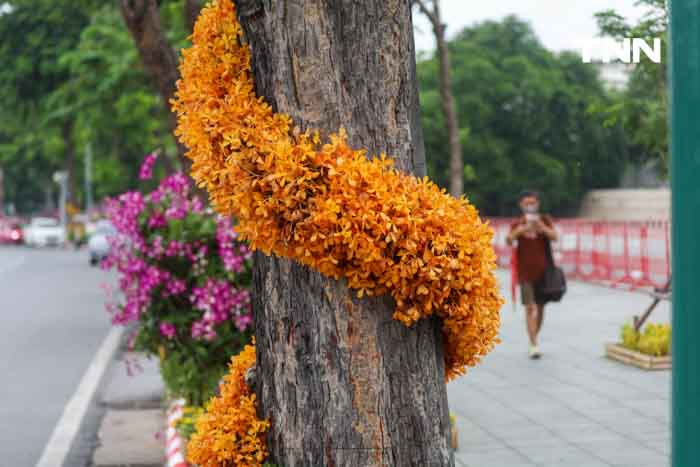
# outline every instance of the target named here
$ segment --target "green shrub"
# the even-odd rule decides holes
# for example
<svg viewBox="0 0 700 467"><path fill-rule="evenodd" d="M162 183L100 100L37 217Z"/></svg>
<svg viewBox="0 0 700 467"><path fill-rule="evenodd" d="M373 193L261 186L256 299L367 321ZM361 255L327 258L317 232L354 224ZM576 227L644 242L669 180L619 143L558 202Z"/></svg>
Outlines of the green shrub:
<svg viewBox="0 0 700 467"><path fill-rule="evenodd" d="M621 334L621 339L623 347L643 353L647 355L658 356L665 356L670 355L671 345L671 328L670 324L648 324L642 333L637 332L631 324L626 324L622 327Z"/></svg>
<svg viewBox="0 0 700 467"><path fill-rule="evenodd" d="M176 421L175 426L181 437L187 442L195 431L195 425L197 418L205 413L205 409L200 406L186 406L183 410L183 416Z"/></svg>

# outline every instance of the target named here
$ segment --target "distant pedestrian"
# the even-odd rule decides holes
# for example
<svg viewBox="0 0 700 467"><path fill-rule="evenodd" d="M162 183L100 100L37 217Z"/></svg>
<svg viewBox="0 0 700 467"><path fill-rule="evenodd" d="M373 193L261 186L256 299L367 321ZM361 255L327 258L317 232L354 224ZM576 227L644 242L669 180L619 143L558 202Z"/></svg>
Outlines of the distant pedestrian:
<svg viewBox="0 0 700 467"><path fill-rule="evenodd" d="M527 331L530 343L529 350L529 357L535 359L540 358L541 354L538 345L538 337L544 318L544 308L546 301L537 288L547 269L551 250L549 242L557 241L557 234L550 216L540 213L540 195L537 191L528 190L521 193L518 200L523 215L513 222L507 240L509 246L517 242L516 252L517 270L518 279L521 290L521 299L526 311L526 317Z"/></svg>

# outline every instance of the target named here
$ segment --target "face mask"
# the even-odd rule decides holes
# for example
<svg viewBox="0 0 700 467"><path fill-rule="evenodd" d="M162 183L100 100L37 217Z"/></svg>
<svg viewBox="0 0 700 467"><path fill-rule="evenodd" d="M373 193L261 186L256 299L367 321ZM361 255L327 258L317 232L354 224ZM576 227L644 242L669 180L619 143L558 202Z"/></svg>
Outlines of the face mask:
<svg viewBox="0 0 700 467"><path fill-rule="evenodd" d="M524 207L523 208L523 212L527 214L534 214L538 213L539 208L539 204L531 204Z"/></svg>

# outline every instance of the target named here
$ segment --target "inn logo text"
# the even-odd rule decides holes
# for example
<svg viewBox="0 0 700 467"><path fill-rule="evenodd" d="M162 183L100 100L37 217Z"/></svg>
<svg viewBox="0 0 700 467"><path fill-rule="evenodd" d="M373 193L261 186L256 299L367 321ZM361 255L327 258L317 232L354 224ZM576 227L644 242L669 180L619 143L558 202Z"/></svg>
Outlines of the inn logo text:
<svg viewBox="0 0 700 467"><path fill-rule="evenodd" d="M639 63L643 54L651 61L655 63L661 63L662 57L662 43L660 38L656 38L651 41L651 46L648 40L637 38L625 38L621 40L617 40L609 38L594 38L582 41L581 52L583 62L588 63L599 61L603 63L610 63L614 61L620 61L624 63Z"/></svg>

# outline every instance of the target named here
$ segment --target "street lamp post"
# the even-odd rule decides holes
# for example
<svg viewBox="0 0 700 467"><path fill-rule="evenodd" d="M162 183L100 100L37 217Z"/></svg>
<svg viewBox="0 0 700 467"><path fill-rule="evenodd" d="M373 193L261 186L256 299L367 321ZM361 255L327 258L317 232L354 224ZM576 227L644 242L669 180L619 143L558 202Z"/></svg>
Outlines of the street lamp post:
<svg viewBox="0 0 700 467"><path fill-rule="evenodd" d="M86 214L90 215L93 208L92 178L93 154L92 149L92 145L88 143L85 150L85 172L84 176L85 182L85 206Z"/></svg>
<svg viewBox="0 0 700 467"><path fill-rule="evenodd" d="M59 203L59 216L61 225L65 227L67 222L66 209L67 195L67 191L68 173L65 171L58 171L54 173L53 178L54 182L58 184L60 188Z"/></svg>
<svg viewBox="0 0 700 467"><path fill-rule="evenodd" d="M700 173L700 133L697 128L700 117L700 21L700 0L671 0L669 4L670 12L670 57L671 161L673 242L673 308L672 327L673 331L672 424L672 467L700 466L700 337L700 293L697 288L700 274L700 185L697 178Z"/></svg>
<svg viewBox="0 0 700 467"><path fill-rule="evenodd" d="M5 205L4 198L4 176L3 169L4 168L0 167L0 216L1 218L4 214L4 203Z"/></svg>

